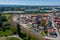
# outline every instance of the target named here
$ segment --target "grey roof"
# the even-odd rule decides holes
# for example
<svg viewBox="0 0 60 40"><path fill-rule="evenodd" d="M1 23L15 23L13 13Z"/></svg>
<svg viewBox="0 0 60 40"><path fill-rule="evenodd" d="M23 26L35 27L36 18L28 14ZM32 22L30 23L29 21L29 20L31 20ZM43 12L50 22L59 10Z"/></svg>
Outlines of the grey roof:
<svg viewBox="0 0 60 40"><path fill-rule="evenodd" d="M24 11L3 11L5 12L1 12L4 13L24 13Z"/></svg>

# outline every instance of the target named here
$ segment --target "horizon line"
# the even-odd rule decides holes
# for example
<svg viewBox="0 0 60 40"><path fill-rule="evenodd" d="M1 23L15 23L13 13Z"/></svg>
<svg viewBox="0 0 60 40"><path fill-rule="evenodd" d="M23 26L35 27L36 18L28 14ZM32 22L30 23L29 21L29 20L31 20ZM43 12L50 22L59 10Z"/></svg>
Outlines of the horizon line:
<svg viewBox="0 0 60 40"><path fill-rule="evenodd" d="M1 5L18 5L29 6L60 6L60 5L30 5L29 3L29 5L17 4L0 4Z"/></svg>

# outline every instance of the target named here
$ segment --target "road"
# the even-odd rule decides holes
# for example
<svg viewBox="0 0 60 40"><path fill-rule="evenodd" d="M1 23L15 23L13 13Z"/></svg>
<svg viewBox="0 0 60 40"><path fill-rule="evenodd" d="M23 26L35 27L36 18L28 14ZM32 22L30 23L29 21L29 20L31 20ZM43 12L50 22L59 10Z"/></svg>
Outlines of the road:
<svg viewBox="0 0 60 40"><path fill-rule="evenodd" d="M59 37L59 33L56 27L55 28L55 24L53 20L54 18L52 14L51 16L51 20L53 27L56 31L56 32L58 35Z"/></svg>
<svg viewBox="0 0 60 40"><path fill-rule="evenodd" d="M13 36L2 37L0 37L0 38L4 38L15 37L21 39L19 40L23 40L21 38L16 35L11 35Z"/></svg>
<svg viewBox="0 0 60 40"><path fill-rule="evenodd" d="M57 28L56 28L53 20L54 18L53 14L51 15L50 16L51 20L53 28L54 28L58 36L52 40L60 40L60 36L58 31Z"/></svg>

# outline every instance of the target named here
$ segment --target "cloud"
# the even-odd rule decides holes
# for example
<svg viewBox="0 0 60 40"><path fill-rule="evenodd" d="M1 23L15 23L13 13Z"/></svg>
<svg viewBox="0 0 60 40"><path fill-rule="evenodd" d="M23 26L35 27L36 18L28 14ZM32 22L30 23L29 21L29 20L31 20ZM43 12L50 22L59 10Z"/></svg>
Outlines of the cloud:
<svg viewBox="0 0 60 40"><path fill-rule="evenodd" d="M6 4L11 5L9 4L14 5L60 5L60 0L0 0L0 4Z"/></svg>

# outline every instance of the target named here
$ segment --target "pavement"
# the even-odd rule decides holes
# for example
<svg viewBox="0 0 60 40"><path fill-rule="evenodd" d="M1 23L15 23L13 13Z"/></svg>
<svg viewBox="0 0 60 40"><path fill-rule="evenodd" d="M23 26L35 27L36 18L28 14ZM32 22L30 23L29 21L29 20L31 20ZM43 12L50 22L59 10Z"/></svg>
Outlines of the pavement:
<svg viewBox="0 0 60 40"><path fill-rule="evenodd" d="M46 39L56 40L60 40L60 36L59 36L55 38L45 36Z"/></svg>
<svg viewBox="0 0 60 40"><path fill-rule="evenodd" d="M56 38L52 40L60 40L60 35Z"/></svg>

